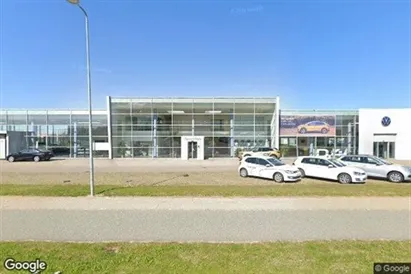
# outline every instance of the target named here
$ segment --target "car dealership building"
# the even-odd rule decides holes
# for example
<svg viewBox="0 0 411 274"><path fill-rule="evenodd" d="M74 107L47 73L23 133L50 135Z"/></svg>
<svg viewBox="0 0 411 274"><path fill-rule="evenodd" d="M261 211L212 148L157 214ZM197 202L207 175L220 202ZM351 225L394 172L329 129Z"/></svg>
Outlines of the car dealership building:
<svg viewBox="0 0 411 274"><path fill-rule="evenodd" d="M411 128L404 123L411 115L411 109L312 110L288 110L280 109L280 97L263 98L118 98L107 97L107 109L93 110L93 149L95 157L114 158L162 158L201 159L223 157L235 157L237 149L258 146L279 147L285 157L292 157L315 154L319 150L328 150L330 154L349 153L373 154L381 157L402 160L411 160ZM0 109L0 158L4 159L7 154L23 149L33 147L52 150L57 156L74 158L87 157L89 152L88 133L88 110L12 110Z"/></svg>

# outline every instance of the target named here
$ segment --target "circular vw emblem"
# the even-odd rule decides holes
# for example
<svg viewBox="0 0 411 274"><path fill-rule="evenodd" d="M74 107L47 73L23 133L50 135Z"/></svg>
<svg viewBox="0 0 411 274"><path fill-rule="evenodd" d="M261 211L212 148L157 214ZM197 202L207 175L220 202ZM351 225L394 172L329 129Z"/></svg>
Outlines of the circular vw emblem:
<svg viewBox="0 0 411 274"><path fill-rule="evenodd" d="M391 121L392 120L388 117L386 116L382 118L381 122L384 127L386 127L390 125Z"/></svg>

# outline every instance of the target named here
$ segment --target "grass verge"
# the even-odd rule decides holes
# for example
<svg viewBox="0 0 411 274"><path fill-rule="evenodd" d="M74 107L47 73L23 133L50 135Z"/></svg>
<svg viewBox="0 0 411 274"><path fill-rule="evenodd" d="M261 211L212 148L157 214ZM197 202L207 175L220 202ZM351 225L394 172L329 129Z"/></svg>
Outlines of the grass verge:
<svg viewBox="0 0 411 274"><path fill-rule="evenodd" d="M259 196L342 196L411 196L411 184L375 184L353 185L342 185L330 183L318 185L314 184L282 184L266 186L231 186L201 185L192 185L134 186L104 185L97 185L95 188L95 194L103 196L204 196L221 196L225 197L240 196L246 197ZM8 195L23 196L86 196L89 192L89 185L31 185L9 184L0 184L0 196Z"/></svg>
<svg viewBox="0 0 411 274"><path fill-rule="evenodd" d="M329 242L277 243L257 244L149 244L115 243L93 244L28 242L20 243L0 243L0 252L3 258L11 257L19 261L40 259L48 264L46 273L54 273L58 271L65 273L205 273L321 273L373 273L373 262L407 262L411 256L411 241L402 242L380 241L371 242L351 241L331 241ZM3 265L0 273L7 273Z"/></svg>

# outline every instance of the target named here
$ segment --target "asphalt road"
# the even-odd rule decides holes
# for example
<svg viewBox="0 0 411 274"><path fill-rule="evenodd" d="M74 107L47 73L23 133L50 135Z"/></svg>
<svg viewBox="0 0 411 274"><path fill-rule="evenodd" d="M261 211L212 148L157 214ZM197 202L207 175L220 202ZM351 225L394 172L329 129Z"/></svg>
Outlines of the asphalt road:
<svg viewBox="0 0 411 274"><path fill-rule="evenodd" d="M0 237L2 241L22 241L26 240L95 242L118 241L153 242L245 242L268 241L339 240L348 239L375 240L404 240L411 239L411 221L410 198L387 199L383 198L320 198L316 199L280 198L253 199L167 198L51 198L2 198L2 203Z"/></svg>

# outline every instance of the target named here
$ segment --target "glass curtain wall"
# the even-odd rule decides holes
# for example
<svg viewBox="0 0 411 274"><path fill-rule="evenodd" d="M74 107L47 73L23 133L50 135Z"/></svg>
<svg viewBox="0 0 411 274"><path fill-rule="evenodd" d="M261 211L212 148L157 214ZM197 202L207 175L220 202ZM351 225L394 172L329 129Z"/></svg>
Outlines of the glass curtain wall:
<svg viewBox="0 0 411 274"><path fill-rule="evenodd" d="M280 132L280 149L285 157L307 156L308 155L314 154L320 149L326 149L330 153L358 153L358 113L353 111L337 111L321 112L317 111L313 112L282 111L280 116L296 116L300 115L309 116L335 116L335 133L321 136L325 134L312 134L306 137L296 133L292 134L288 133L292 131L287 128L282 135Z"/></svg>
<svg viewBox="0 0 411 274"><path fill-rule="evenodd" d="M271 145L271 123L275 108L275 98L270 104L263 100L255 104L253 99L246 99L202 98L194 99L182 98L170 99L166 98L144 99L118 99L112 98L111 103L113 147L113 157L118 157L181 158L181 136L204 136L204 152L205 158L216 157L234 157L234 152L237 147L242 147L258 145Z"/></svg>
<svg viewBox="0 0 411 274"><path fill-rule="evenodd" d="M124 102L123 101L117 102L111 106L112 137L113 157L116 158L122 158L133 157L132 130L131 106L131 102L129 100Z"/></svg>
<svg viewBox="0 0 411 274"><path fill-rule="evenodd" d="M337 115L336 120L336 149L344 153L350 154L354 154L358 152L358 124L357 126L358 120L358 115Z"/></svg>
<svg viewBox="0 0 411 274"><path fill-rule="evenodd" d="M267 147L271 146L272 136L271 122L273 118L275 107L275 103L249 102L242 102L236 99L234 109L234 147L243 149L245 148L249 149L256 146L261 147Z"/></svg>
<svg viewBox="0 0 411 274"><path fill-rule="evenodd" d="M20 132L24 133L25 145L20 149L33 148L46 149L54 152L57 157L86 157L89 153L88 130L88 118L87 111L34 111L30 110L26 111L12 110L2 112L0 123L1 130ZM108 142L108 136L107 115L105 111L96 111L93 115L93 142ZM108 157L108 151L95 151L95 157Z"/></svg>

